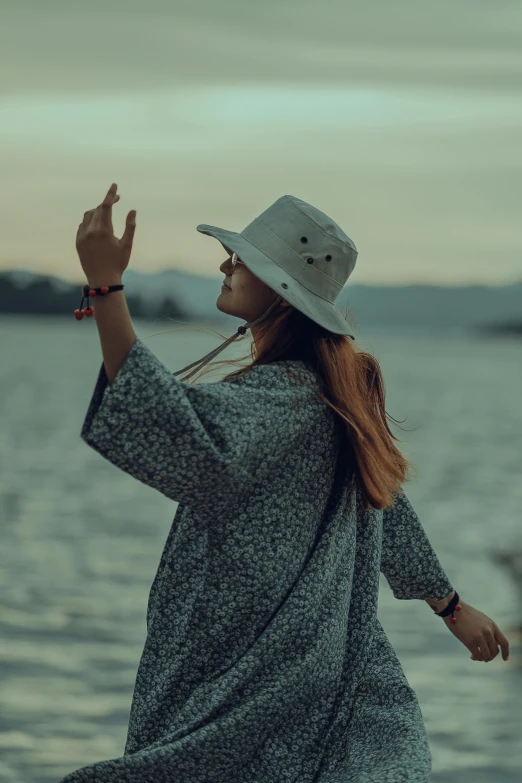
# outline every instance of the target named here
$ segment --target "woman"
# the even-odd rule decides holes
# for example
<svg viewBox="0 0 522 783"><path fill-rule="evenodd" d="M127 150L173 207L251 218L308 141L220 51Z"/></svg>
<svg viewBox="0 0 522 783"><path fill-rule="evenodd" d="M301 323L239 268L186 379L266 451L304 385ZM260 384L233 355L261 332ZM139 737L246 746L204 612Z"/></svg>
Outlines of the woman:
<svg viewBox="0 0 522 783"><path fill-rule="evenodd" d="M356 245L332 219L301 199L283 195L239 234L203 224L197 230L218 239L229 254L220 267L226 278L217 302L218 309L248 321L231 340L252 327L252 363L218 382L188 385L174 376L133 333L117 274L128 262L134 223L131 214L123 240L115 240L107 217L117 198L114 185L101 206L85 215L76 245L91 286L114 284L119 290L97 301L97 320L105 356L80 435L85 442L116 466L179 504L150 593L147 615L147 637L136 680L125 751L121 757L92 764L69 774L62 783L96 782L261 783L273 782L428 781L432 759L417 698L377 617L379 575L382 570L396 598L425 600L439 613L457 596L402 488L411 465L396 448L387 425L382 380L376 359L355 349L352 330L334 302L355 266ZM507 660L508 642L491 619L461 601L443 620L478 660L492 660L500 643ZM190 376L224 347L204 357Z"/></svg>

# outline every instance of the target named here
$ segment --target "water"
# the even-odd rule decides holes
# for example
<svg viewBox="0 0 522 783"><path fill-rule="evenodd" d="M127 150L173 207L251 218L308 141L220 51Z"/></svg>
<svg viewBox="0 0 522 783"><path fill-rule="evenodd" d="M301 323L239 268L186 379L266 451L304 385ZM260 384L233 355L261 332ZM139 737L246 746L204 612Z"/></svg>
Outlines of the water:
<svg viewBox="0 0 522 783"><path fill-rule="evenodd" d="M2 522L0 648L0 780L10 783L43 783L55 781L77 767L123 754L134 680L145 637L145 616L148 593L175 510L175 504L112 466L80 440L80 431L102 359L94 322L4 316L0 317L1 349L0 513ZM510 661L472 662L470 654L423 601L397 601L382 576L378 615L420 700L433 754L433 781L460 783L522 781L522 651L510 629L522 620L522 608L510 577L487 556L490 548L521 546L522 445L522 342L513 339L473 341L463 336L394 335L367 334L361 346L379 358L386 383L388 412L411 432L392 427L406 456L418 466L418 477L405 488L446 571L464 600L493 618L511 641ZM219 345L211 334L189 331L166 333L144 341L173 372ZM139 338L172 328L171 322L134 321ZM249 343L231 345L219 358L231 358L248 352ZM228 338L240 322L215 327Z"/></svg>

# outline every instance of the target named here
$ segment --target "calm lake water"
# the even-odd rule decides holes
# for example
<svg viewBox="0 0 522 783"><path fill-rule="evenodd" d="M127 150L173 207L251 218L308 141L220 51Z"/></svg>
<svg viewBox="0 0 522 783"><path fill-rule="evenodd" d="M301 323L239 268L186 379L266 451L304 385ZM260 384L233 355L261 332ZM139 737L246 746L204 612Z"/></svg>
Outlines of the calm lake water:
<svg viewBox="0 0 522 783"><path fill-rule="evenodd" d="M134 681L145 638L145 614L149 591L177 505L111 465L81 440L80 431L103 356L94 322L71 320L0 316L1 350L0 513L2 525L0 564L0 780L12 783L48 783L81 766L123 754ZM473 339L464 336L385 334L371 333L358 344L379 358L386 384L386 410L409 431L392 427L406 456L417 465L417 478L404 486L449 577L463 599L493 618L512 642L509 662L499 656L489 663L470 661L470 654L423 601L398 601L382 576L378 615L418 696L429 735L433 758L433 781L460 783L522 781L522 650L512 629L522 620L522 605L511 577L490 558L491 549L522 548L522 341ZM182 331L146 337L174 327L173 323L134 320L136 333L172 371L180 369L220 344L212 332ZM249 342L231 345L219 358L234 358L249 352ZM216 328L228 338L240 321Z"/></svg>

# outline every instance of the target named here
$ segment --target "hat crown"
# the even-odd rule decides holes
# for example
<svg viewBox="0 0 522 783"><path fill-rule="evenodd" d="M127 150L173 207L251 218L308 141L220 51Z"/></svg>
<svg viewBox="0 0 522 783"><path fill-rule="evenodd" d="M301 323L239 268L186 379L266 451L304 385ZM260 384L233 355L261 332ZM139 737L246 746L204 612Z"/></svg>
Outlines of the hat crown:
<svg viewBox="0 0 522 783"><path fill-rule="evenodd" d="M355 267L358 251L352 239L327 215L312 205L292 195L284 195L278 199L247 226L240 234L257 246L269 247L274 252L270 257L298 282L315 291L329 301L334 302Z"/></svg>

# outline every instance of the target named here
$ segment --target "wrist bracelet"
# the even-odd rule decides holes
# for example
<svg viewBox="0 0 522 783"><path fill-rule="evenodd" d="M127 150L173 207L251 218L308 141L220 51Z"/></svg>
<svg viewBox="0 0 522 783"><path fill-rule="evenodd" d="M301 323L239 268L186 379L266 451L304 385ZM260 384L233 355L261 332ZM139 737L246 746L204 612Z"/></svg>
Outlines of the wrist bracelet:
<svg viewBox="0 0 522 783"><path fill-rule="evenodd" d="M75 310L74 314L77 320L82 320L84 316L91 317L94 313L94 308L89 303L89 297L93 297L97 295L105 295L114 291L122 290L125 286L122 284L107 286L103 286L96 288L92 288L87 284L82 287L83 295L81 301L80 308ZM87 299L87 306L83 308L84 299Z"/></svg>
<svg viewBox="0 0 522 783"><path fill-rule="evenodd" d="M459 603L459 595L455 590L455 594L448 604L446 608L439 612L438 613L435 609L434 612L437 616L443 617L447 616L451 614L451 623L455 623L457 622L456 618L454 614L455 611L460 611L462 607Z"/></svg>

